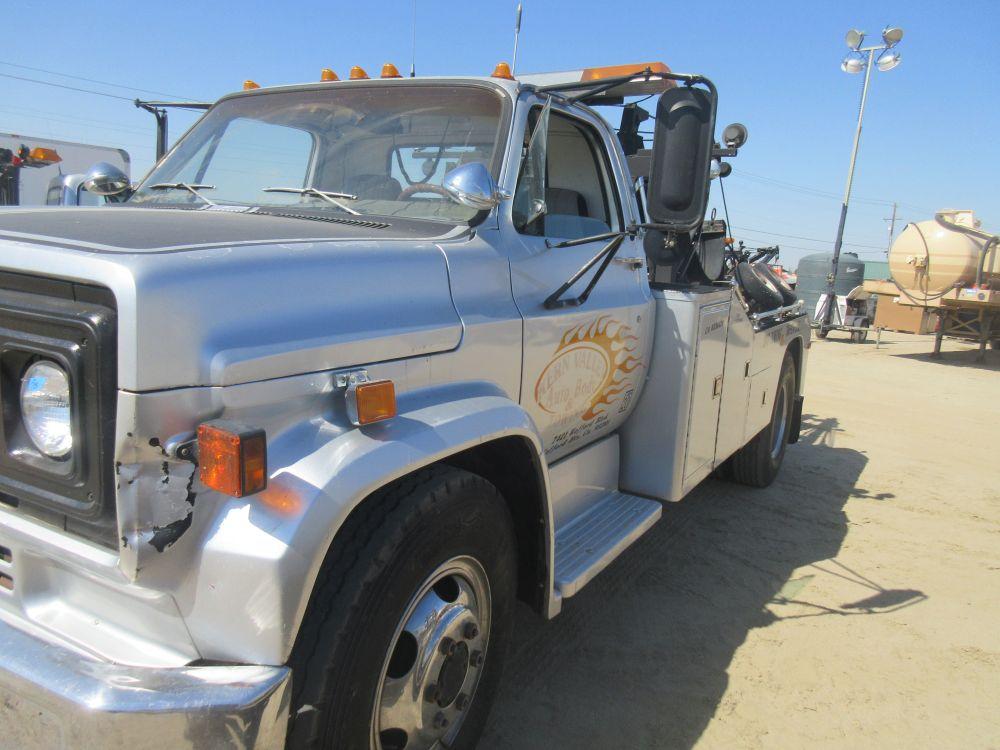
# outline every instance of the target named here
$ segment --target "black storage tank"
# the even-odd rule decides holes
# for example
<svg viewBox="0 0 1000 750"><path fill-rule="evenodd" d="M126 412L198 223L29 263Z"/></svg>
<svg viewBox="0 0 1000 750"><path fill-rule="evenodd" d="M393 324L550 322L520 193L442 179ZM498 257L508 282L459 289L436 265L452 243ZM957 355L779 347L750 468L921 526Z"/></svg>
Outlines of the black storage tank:
<svg viewBox="0 0 1000 750"><path fill-rule="evenodd" d="M805 309L810 318L814 316L817 303L821 295L827 292L827 277L831 271L833 257L832 253L817 253L803 257L800 261L796 272L797 276L796 294L806 305ZM864 278L865 263L854 253L842 252L839 260L837 277L835 283L835 293L839 296L845 296L862 283Z"/></svg>

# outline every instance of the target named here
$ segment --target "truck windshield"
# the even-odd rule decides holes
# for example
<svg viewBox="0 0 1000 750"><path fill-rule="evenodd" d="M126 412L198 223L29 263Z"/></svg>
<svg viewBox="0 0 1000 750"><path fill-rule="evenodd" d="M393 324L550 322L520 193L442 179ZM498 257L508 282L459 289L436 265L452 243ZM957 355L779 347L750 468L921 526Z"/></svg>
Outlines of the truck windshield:
<svg viewBox="0 0 1000 750"><path fill-rule="evenodd" d="M226 206L253 206L265 210L323 212L406 217L455 223L470 221L478 211L452 201L441 186L445 174L462 163L481 162L496 176L496 150L500 141L502 102L501 95L485 87L446 85L368 85L351 83L322 89L271 92L227 99L213 107L144 181L128 202L133 205L200 208Z"/></svg>

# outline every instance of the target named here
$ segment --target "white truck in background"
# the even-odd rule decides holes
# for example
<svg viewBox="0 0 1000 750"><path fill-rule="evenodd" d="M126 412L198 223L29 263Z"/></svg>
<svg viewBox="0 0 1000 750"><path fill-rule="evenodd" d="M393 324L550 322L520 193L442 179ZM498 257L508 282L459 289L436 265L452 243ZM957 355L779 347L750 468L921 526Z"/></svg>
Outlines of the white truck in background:
<svg viewBox="0 0 1000 750"><path fill-rule="evenodd" d="M38 206L43 205L83 205L96 206L105 203L104 197L85 191L82 187L85 172L98 162L111 164L126 175L130 175L130 155L122 149L9 133L0 133L0 205Z"/></svg>

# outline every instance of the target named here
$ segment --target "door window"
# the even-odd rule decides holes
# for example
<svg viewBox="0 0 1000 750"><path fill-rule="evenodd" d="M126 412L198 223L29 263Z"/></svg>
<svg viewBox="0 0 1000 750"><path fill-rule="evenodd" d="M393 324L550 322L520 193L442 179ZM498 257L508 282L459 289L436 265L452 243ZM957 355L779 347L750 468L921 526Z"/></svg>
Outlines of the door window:
<svg viewBox="0 0 1000 750"><path fill-rule="evenodd" d="M512 207L515 228L523 234L538 235L562 239L574 239L620 229L620 212L610 176L609 161L603 144L592 127L576 119L555 111L549 113L544 110L536 110L528 152L521 169ZM544 148L538 148L538 128L543 128ZM544 196L543 205L539 205L539 196Z"/></svg>

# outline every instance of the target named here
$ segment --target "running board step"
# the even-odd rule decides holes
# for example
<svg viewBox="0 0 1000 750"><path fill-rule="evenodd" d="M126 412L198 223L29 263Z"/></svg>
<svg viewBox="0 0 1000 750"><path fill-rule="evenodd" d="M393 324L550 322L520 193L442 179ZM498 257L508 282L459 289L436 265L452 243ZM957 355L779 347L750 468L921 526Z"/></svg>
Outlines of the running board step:
<svg viewBox="0 0 1000 750"><path fill-rule="evenodd" d="M571 597L589 582L658 520L662 512L662 506L658 502L615 491L557 531L555 557L555 587L562 599Z"/></svg>

